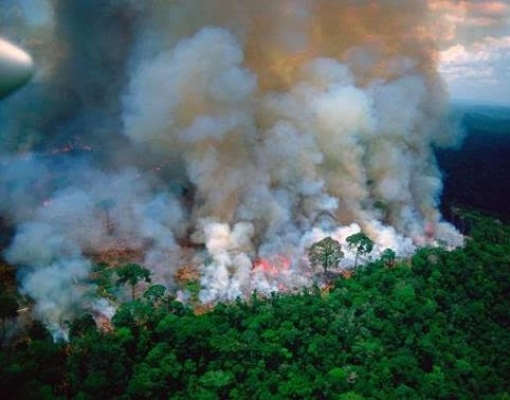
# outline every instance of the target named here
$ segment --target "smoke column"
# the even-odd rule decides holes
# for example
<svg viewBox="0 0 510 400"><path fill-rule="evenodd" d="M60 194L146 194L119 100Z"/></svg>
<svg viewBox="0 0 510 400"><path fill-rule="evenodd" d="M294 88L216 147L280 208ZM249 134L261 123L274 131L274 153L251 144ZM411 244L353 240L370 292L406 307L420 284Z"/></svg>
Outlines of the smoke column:
<svg viewBox="0 0 510 400"><path fill-rule="evenodd" d="M444 242L451 246L462 245L462 237L448 224L442 221L438 206L442 180L431 148L455 143L455 132L447 122L447 96L436 68L436 37L441 21L423 1L220 0L83 2L40 1L36 10L23 1L9 0L0 12L2 34L31 51L38 69L33 82L0 105L0 182L2 219L17 228L4 257L19 268L20 288L36 301L35 314L56 331L79 310L99 304L94 286L85 282L96 255L110 248L122 247L136 250L143 265L154 272L153 281L175 291L180 289L174 278L178 269L188 263L198 270L201 287L199 298L204 303L235 299L256 290L262 293L303 287L313 282L305 251L313 242L329 235L341 242L346 253L342 268L353 264L354 254L345 248L346 237L363 229L376 243L372 257L391 247L400 256L410 255L417 246Z"/></svg>

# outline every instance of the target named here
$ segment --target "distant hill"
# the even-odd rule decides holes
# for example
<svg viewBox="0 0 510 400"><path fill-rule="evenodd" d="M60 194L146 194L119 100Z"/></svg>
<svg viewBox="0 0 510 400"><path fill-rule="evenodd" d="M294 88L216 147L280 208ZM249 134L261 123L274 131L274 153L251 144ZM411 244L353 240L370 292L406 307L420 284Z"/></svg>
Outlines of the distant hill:
<svg viewBox="0 0 510 400"><path fill-rule="evenodd" d="M458 149L436 150L439 165L444 175L444 190L442 198L443 212L448 217L448 210L453 204L476 208L489 212L494 213L503 218L510 219L510 205L508 201L510 194L510 107L464 104L454 104L453 111L460 120L466 136L462 145Z"/></svg>
<svg viewBox="0 0 510 400"><path fill-rule="evenodd" d="M510 106L501 106L479 105L467 103L455 103L452 108L454 113L461 117L463 127L470 131L480 131L485 132L487 131L494 134L499 133L506 134L510 134Z"/></svg>

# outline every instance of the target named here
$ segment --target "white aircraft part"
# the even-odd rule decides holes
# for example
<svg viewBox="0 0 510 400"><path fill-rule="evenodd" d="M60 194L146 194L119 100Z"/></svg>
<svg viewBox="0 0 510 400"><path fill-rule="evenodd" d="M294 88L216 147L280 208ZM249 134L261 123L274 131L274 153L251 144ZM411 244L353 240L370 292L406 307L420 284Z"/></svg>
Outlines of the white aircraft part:
<svg viewBox="0 0 510 400"><path fill-rule="evenodd" d="M30 55L18 47L7 41L1 38L0 39L0 98L19 88L29 80L32 75L34 67L33 61Z"/></svg>

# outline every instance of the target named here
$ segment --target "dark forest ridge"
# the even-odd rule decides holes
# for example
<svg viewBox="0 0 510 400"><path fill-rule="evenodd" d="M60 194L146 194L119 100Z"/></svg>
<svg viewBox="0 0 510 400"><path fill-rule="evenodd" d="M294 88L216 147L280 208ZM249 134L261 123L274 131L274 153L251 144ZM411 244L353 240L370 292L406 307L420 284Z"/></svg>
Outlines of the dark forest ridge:
<svg viewBox="0 0 510 400"><path fill-rule="evenodd" d="M0 377L2 399L190 399L333 399L350 400L375 399L508 399L510 389L508 379L510 353L509 306L510 226L473 215L466 246L450 252L440 248L421 248L409 259L390 264L377 260L354 271L348 279L340 277L325 291L316 287L304 290L298 295L276 294L264 299L255 293L246 302L240 299L229 304L222 303L202 314L177 301L159 285L151 286L144 295L119 306L108 329L99 331L91 316L85 313L71 323L69 343L55 341L38 321L29 328L28 336L0 349Z"/></svg>
<svg viewBox="0 0 510 400"><path fill-rule="evenodd" d="M481 209L495 214L508 220L510 213L506 199L510 193L510 182L507 177L510 170L510 107L470 104L472 103L454 103L451 110L461 121L461 127L466 133L465 139L459 148L436 151L439 165L444 177L444 189L442 199L443 212L447 218L452 204Z"/></svg>

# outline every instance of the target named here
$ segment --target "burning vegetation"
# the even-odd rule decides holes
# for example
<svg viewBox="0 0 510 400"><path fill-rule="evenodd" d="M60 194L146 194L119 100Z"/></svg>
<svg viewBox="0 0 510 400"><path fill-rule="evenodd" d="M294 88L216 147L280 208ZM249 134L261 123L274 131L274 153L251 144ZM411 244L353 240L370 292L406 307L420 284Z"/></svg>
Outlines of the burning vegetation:
<svg viewBox="0 0 510 400"><path fill-rule="evenodd" d="M258 0L238 2L227 0L162 2L125 0L91 5L43 0L37 14L16 0L0 11L0 22L33 56L37 70L31 83L0 105L0 163L0 216L12 222L13 234L4 252L5 260L16 267L20 291L34 300L33 314L56 332L83 309L110 307L108 292L97 290L97 264L106 264L114 270L133 262L150 271L152 283L161 285L184 301L207 305L248 297L255 292L261 295L313 286L317 281L308 250L326 237L340 244L343 256L321 265L326 271L343 271L379 257L390 248L396 257L409 257L418 247L440 244L452 249L463 244L463 236L443 220L438 209L441 179L432 148L455 143L457 134L447 117L447 97L436 67L437 51L434 34L441 32L442 16L425 2L387 2ZM360 234L373 245L359 242L349 245L348 238Z"/></svg>

